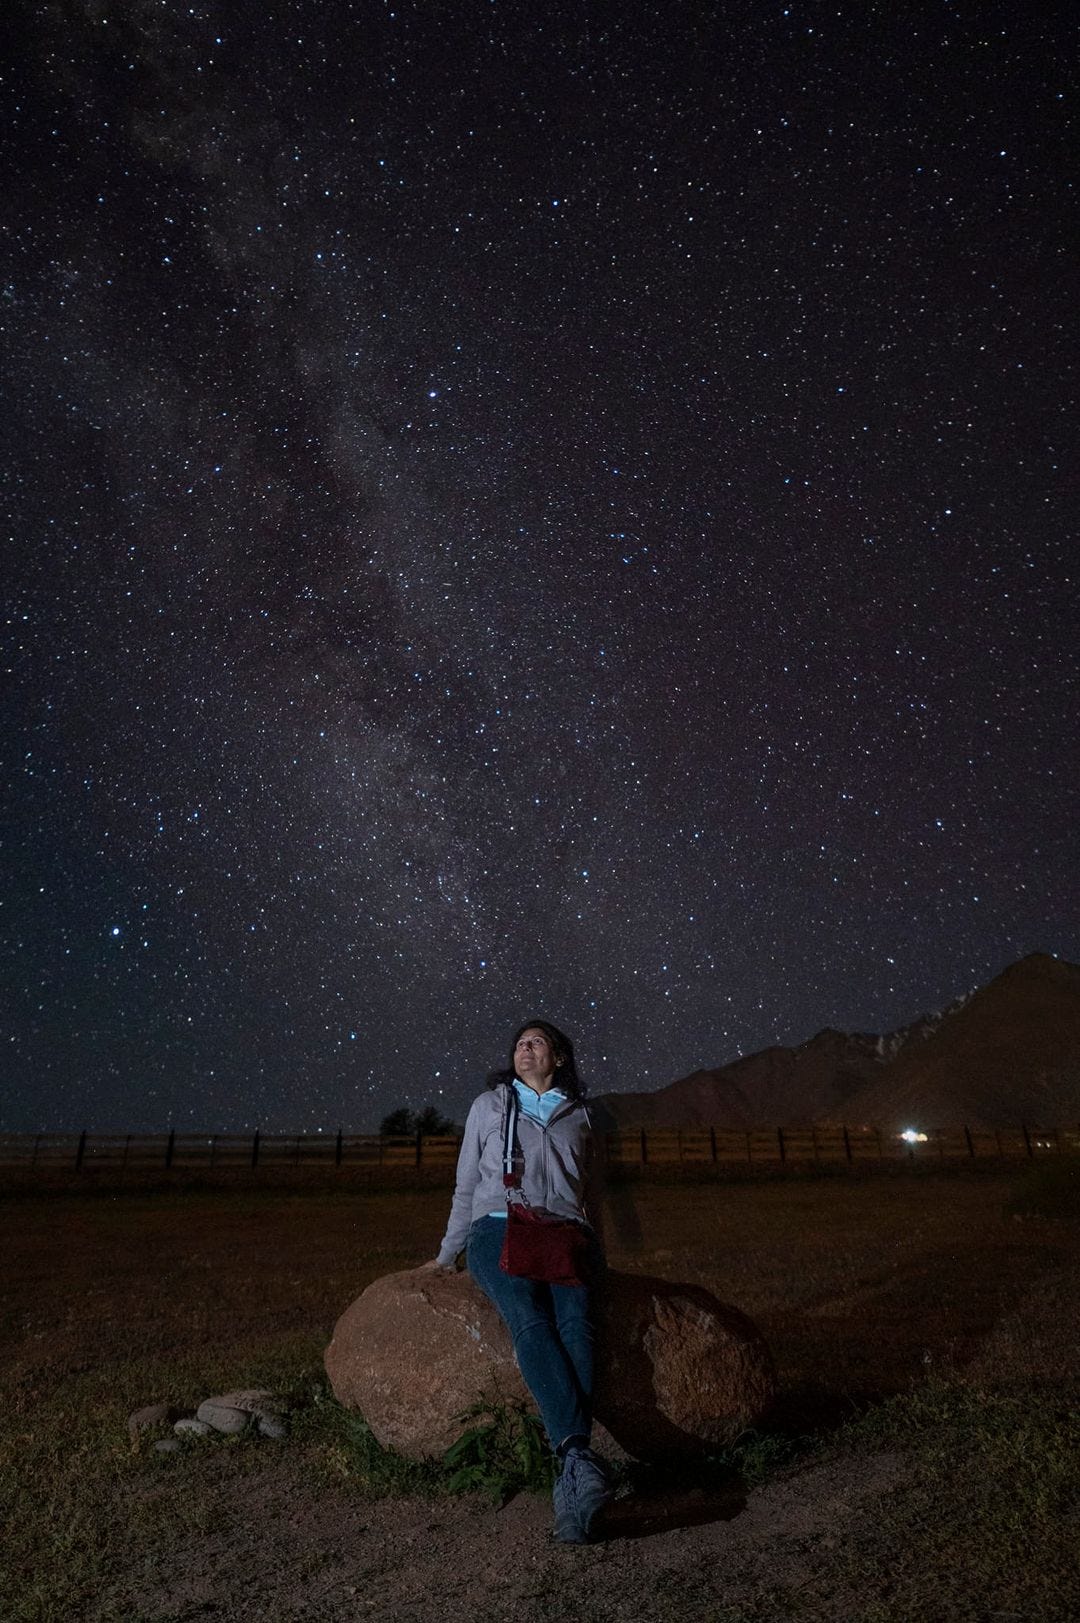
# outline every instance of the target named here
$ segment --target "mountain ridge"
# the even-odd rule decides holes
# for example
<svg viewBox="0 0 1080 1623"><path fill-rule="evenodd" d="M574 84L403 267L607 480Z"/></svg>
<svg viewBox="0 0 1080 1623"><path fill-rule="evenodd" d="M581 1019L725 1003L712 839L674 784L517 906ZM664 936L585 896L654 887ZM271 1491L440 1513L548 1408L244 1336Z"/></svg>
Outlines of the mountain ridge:
<svg viewBox="0 0 1080 1623"><path fill-rule="evenodd" d="M848 1033L826 1026L799 1045L774 1045L715 1068L700 1068L652 1093L609 1093L599 1098L619 1127L682 1127L708 1125L729 1128L820 1122L878 1123L891 1125L1001 1127L1023 1120L1048 1125L1080 1119L1080 965L1037 951L1012 963L983 986L959 996L937 1014L922 1014L889 1034Z"/></svg>

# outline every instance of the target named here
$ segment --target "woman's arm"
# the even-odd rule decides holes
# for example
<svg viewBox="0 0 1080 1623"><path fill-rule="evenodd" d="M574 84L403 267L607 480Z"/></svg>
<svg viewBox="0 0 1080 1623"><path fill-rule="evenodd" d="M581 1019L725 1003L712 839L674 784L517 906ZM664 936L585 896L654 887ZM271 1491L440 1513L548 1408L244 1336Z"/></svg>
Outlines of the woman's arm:
<svg viewBox="0 0 1080 1623"><path fill-rule="evenodd" d="M589 1127L588 1170L584 1204L584 1214L602 1249L606 1251L605 1220L605 1204L607 1196L607 1145L606 1136L593 1110L590 1106L588 1112Z"/></svg>

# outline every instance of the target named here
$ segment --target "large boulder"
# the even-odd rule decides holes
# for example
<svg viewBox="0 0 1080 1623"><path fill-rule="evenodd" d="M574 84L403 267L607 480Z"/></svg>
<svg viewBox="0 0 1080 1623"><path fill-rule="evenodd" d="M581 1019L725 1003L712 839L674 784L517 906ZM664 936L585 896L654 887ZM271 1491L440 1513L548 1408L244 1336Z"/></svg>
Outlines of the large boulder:
<svg viewBox="0 0 1080 1623"><path fill-rule="evenodd" d="M601 1428L623 1452L640 1459L663 1460L711 1451L730 1443L767 1411L775 1392L775 1375L768 1349L751 1321L701 1288L610 1270L599 1299L595 1414ZM533 1407L514 1359L511 1340L497 1312L468 1275L418 1270L388 1275L374 1282L340 1317L324 1359L332 1388L342 1404L359 1409L379 1442L417 1460L440 1454L461 1434L461 1414L477 1402L522 1401Z"/></svg>
<svg viewBox="0 0 1080 1623"><path fill-rule="evenodd" d="M509 1337L495 1309L467 1275L421 1269L384 1276L374 1281L338 1320L324 1361L335 1396L348 1407L359 1409L380 1443L416 1459L442 1453L462 1433L459 1416L479 1399L493 1402L529 1399L514 1359Z"/></svg>
<svg viewBox="0 0 1080 1623"><path fill-rule="evenodd" d="M702 1288L652 1277L612 1271L598 1318L597 1376L594 1403L596 1417L622 1448L638 1459L663 1460L710 1452L733 1443L742 1432L762 1419L776 1396L776 1378L772 1357L760 1332L746 1316Z"/></svg>

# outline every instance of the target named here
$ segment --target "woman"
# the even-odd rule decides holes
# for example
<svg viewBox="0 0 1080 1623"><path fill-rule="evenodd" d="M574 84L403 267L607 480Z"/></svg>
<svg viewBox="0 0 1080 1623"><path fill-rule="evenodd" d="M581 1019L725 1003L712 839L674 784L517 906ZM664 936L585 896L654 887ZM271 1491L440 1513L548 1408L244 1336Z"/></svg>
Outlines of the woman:
<svg viewBox="0 0 1080 1623"><path fill-rule="evenodd" d="M600 1145L594 1138L569 1039L548 1021L534 1020L519 1029L511 1043L510 1064L470 1106L458 1163L456 1185L448 1227L432 1268L452 1270L458 1253L465 1247L468 1271L499 1312L512 1335L516 1359L539 1410L559 1466L554 1493L556 1539L573 1543L588 1542L598 1511L612 1497L605 1468L590 1446L594 1345L593 1312L595 1287L604 1266L597 1230L596 1160ZM588 1242L585 1284L546 1284L507 1273L499 1265L507 1228L507 1190L504 1183L505 1128L512 1098L516 1098L515 1168L525 1203L583 1226Z"/></svg>

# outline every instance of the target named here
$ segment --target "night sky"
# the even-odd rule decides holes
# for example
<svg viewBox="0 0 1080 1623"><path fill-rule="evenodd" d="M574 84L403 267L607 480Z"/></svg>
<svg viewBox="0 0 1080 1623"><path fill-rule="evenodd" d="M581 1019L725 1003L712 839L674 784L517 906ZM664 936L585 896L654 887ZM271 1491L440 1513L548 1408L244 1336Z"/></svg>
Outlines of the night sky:
<svg viewBox="0 0 1080 1623"><path fill-rule="evenodd" d="M885 1031L950 1000L1036 948L1080 959L1075 479L1069 501L1075 280L1068 257L1074 8L1050 3L576 3L56 0L13 7L19 66L5 80L5 741L2 939L7 996L0 1124L8 1128L371 1129L393 1105L435 1103L457 1120L522 1017L544 1014L571 1032L591 1088L642 1089L825 1026Z"/></svg>

